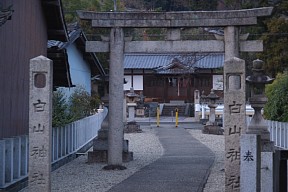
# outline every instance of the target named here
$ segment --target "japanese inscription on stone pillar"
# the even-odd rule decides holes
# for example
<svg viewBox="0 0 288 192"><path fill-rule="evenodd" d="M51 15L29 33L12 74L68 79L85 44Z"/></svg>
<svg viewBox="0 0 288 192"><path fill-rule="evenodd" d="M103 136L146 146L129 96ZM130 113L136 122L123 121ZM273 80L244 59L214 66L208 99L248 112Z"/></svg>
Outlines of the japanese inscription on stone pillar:
<svg viewBox="0 0 288 192"><path fill-rule="evenodd" d="M240 139L241 149L241 167L240 171L241 175L240 179L241 187L241 192L260 192L260 181L261 175L260 177L261 165L261 151L260 142L261 140L260 135L252 134L243 134Z"/></svg>
<svg viewBox="0 0 288 192"><path fill-rule="evenodd" d="M45 57L40 56L30 60L30 82L29 113L29 177L28 181L29 191L51 191L51 182L50 178L51 172L51 151L52 117L52 70L52 61Z"/></svg>
<svg viewBox="0 0 288 192"><path fill-rule="evenodd" d="M245 108L245 61L235 57L225 61L224 68L224 86L225 84L224 93L224 123L225 145L225 191L240 191L240 156L241 158L240 149L240 135L245 132L246 125L245 114L246 113ZM236 86L234 79L239 79L238 83Z"/></svg>

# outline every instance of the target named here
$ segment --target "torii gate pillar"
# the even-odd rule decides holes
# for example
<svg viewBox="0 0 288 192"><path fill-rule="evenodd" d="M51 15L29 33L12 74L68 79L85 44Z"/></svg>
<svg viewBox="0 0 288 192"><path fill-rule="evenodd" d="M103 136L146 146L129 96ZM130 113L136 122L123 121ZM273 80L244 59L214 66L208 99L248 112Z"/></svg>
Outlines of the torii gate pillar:
<svg viewBox="0 0 288 192"><path fill-rule="evenodd" d="M123 101L124 97L123 92L123 88L124 70L123 66L124 56L124 33L122 28L112 28L110 34L110 56L109 79L109 126L110 126L108 134L108 138L110 138L108 141L109 146L108 147L108 165L121 165L122 163L123 134L124 125L123 122ZM110 109L113 108L113 110Z"/></svg>
<svg viewBox="0 0 288 192"><path fill-rule="evenodd" d="M224 32L225 52L225 60L235 57L239 57L240 48L239 41L239 31L238 27L234 26L227 26L226 28L225 26Z"/></svg>

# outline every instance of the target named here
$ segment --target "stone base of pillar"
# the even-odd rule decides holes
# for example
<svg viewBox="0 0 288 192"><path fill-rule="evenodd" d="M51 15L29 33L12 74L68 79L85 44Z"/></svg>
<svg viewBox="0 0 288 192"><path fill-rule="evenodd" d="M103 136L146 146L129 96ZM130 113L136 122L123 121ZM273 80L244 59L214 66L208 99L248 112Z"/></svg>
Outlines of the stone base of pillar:
<svg viewBox="0 0 288 192"><path fill-rule="evenodd" d="M88 152L88 163L107 163L108 161L108 150L98 150L94 151Z"/></svg>
<svg viewBox="0 0 288 192"><path fill-rule="evenodd" d="M124 162L128 162L132 161L134 157L133 156L133 152L122 152L122 161Z"/></svg>
<svg viewBox="0 0 288 192"><path fill-rule="evenodd" d="M88 152L88 163L107 163L108 161L108 140L104 140L100 139L96 138L98 139L94 139L93 144L93 151ZM129 147L128 149L129 143L129 141L128 140L124 140L123 143L123 147L122 158L123 162L128 162L133 160L133 152L129 152Z"/></svg>
<svg viewBox="0 0 288 192"><path fill-rule="evenodd" d="M223 130L220 126L214 125L205 125L202 130L202 133L205 134L210 134L219 135L223 135L224 129Z"/></svg>
<svg viewBox="0 0 288 192"><path fill-rule="evenodd" d="M124 133L140 133L142 132L142 128L141 130L140 125L137 124L136 121L133 121L129 122L126 124L124 129Z"/></svg>
<svg viewBox="0 0 288 192"><path fill-rule="evenodd" d="M94 151L88 152L88 163L108 163L108 150L98 150ZM124 152L123 150L122 155L122 161L124 162L128 162L133 160L133 152Z"/></svg>

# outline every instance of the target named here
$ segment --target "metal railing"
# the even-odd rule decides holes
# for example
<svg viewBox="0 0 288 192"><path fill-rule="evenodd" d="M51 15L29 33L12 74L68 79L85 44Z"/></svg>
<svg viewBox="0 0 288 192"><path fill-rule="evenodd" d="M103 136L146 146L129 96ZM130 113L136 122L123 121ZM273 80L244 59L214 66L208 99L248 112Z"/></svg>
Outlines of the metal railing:
<svg viewBox="0 0 288 192"><path fill-rule="evenodd" d="M75 153L96 137L103 121L108 112L107 107L101 112L96 114L74 122L63 127L55 128L52 129L52 155L51 164L59 161L70 155ZM15 137L0 140L0 189L5 188L27 177L28 175L28 167L29 147L28 149L29 142L28 135L21 136Z"/></svg>

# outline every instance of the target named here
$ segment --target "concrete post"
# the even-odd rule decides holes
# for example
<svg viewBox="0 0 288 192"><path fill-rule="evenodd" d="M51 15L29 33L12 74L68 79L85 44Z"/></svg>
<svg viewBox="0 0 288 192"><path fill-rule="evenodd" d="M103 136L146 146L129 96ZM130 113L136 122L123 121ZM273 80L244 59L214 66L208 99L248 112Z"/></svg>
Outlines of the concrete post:
<svg viewBox="0 0 288 192"><path fill-rule="evenodd" d="M241 170L241 175L240 180L241 188L241 192L260 192L261 185L260 183L261 173L260 169L261 165L261 151L260 136L255 134L242 134L241 137L240 141L241 145L241 166L240 164Z"/></svg>
<svg viewBox="0 0 288 192"><path fill-rule="evenodd" d="M109 142L108 151L108 165L112 165L119 166L122 164L123 137L123 131L124 127L123 120L123 98L124 100L123 90L124 68L123 69L124 53L124 33L122 28L112 28L110 34L110 60L109 83L109 123L108 144Z"/></svg>
<svg viewBox="0 0 288 192"><path fill-rule="evenodd" d="M199 90L195 90L194 93L194 113L195 121L199 121L200 119L200 117L199 112L201 111L200 106L201 108L200 103L200 94Z"/></svg>
<svg viewBox="0 0 288 192"><path fill-rule="evenodd" d="M30 87L29 110L29 177L28 181L29 191L40 191L51 192L51 148L52 126L52 84L53 70L52 61L45 57L40 56L30 60Z"/></svg>

